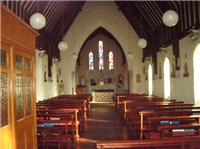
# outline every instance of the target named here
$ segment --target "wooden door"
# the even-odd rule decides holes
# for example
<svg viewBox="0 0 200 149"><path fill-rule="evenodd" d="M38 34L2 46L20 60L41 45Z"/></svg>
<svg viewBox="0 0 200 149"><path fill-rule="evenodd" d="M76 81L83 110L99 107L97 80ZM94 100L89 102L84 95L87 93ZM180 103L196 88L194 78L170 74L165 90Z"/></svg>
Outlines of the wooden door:
<svg viewBox="0 0 200 149"><path fill-rule="evenodd" d="M0 55L1 62L0 65L0 149L11 149L15 148L14 145L14 134L12 130L13 130L12 123L13 122L11 118L11 108L10 86L10 63L9 59L10 59L9 45L6 44L2 42L1 44Z"/></svg>
<svg viewBox="0 0 200 149"><path fill-rule="evenodd" d="M35 100L34 79L34 73L35 75L34 68L34 63L35 63L33 55L23 52L23 49L19 49L15 48L13 51L13 83L14 81L13 85L14 113L15 125L16 145L17 149L35 149L37 145L36 139L35 114L34 115L35 110L34 105L35 107L34 98Z"/></svg>

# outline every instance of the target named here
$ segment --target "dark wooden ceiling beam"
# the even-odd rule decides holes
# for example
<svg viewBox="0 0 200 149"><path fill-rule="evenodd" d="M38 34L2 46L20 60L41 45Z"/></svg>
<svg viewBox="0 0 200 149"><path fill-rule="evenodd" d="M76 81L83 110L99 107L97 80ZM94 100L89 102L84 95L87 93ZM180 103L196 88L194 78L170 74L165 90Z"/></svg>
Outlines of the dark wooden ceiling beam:
<svg viewBox="0 0 200 149"><path fill-rule="evenodd" d="M154 24L151 19L148 18L147 16L148 16L146 12L144 12L142 6L138 3L134 3L134 4L139 12L139 13L141 17L138 19L142 18L145 18L146 22L148 23L152 30L156 29L155 28ZM145 19L143 19L143 20L144 20Z"/></svg>

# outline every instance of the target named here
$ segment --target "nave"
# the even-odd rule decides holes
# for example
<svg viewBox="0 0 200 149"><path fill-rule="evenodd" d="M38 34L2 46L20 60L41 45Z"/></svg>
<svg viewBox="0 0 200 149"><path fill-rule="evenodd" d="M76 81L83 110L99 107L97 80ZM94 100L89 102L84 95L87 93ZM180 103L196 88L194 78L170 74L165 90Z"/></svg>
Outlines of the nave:
<svg viewBox="0 0 200 149"><path fill-rule="evenodd" d="M116 112L114 107L114 103L95 103L91 105L90 117L87 120L87 125L85 130L86 131L82 133L82 137L78 141L76 149L91 149L96 148L96 142L99 140L127 140L128 138L132 138L128 132L127 129L121 120L119 116Z"/></svg>
<svg viewBox="0 0 200 149"><path fill-rule="evenodd" d="M138 148L136 147L159 149L179 148L183 149L186 148L197 149L199 148L200 118L200 106L196 106L192 104L188 104L181 101L177 101L174 99L165 100L162 97L150 96L143 94L124 94L122 95L115 95L115 103L90 103L91 97L90 95L63 95L45 100L37 103L37 118L38 142L39 148L52 148L93 149L97 148L101 149L106 148Z"/></svg>
<svg viewBox="0 0 200 149"><path fill-rule="evenodd" d="M20 0L16 1L4 0L1 3L0 62L0 149L30 149L47 148L51 149L72 148L95 148L101 149L106 148L120 148L183 149L200 149L200 60L200 1L96 1L40 0ZM100 104L95 102L112 102L115 104Z"/></svg>

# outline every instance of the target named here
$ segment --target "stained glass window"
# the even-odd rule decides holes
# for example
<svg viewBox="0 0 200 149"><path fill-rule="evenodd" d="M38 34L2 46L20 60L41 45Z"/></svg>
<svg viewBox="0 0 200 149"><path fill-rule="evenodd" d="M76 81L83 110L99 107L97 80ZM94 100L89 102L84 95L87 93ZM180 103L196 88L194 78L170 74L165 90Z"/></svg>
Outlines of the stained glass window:
<svg viewBox="0 0 200 149"><path fill-rule="evenodd" d="M104 63L103 50L103 42L101 41L99 41L99 70L103 70L104 68Z"/></svg>
<svg viewBox="0 0 200 149"><path fill-rule="evenodd" d="M0 60L1 64L0 62L1 66L2 67L4 68L7 67L7 55L6 51L5 51L1 49L0 52L0 58L1 62Z"/></svg>
<svg viewBox="0 0 200 149"><path fill-rule="evenodd" d="M24 105L23 90L23 76L21 75L16 75L16 99L17 115L17 119L19 119L23 117L24 117Z"/></svg>
<svg viewBox="0 0 200 149"><path fill-rule="evenodd" d="M26 77L24 77L24 84L25 90L26 104L26 115L27 115L31 114L32 110L32 90L31 92L32 88L32 78L28 76Z"/></svg>
<svg viewBox="0 0 200 149"><path fill-rule="evenodd" d="M29 71L30 72L32 68L32 63L30 59L25 59L24 64L24 69L25 71Z"/></svg>
<svg viewBox="0 0 200 149"><path fill-rule="evenodd" d="M92 52L89 52L89 70L94 70L94 56Z"/></svg>
<svg viewBox="0 0 200 149"><path fill-rule="evenodd" d="M22 71L23 69L23 60L22 56L18 56L17 54L16 59L16 70L18 71Z"/></svg>
<svg viewBox="0 0 200 149"><path fill-rule="evenodd" d="M113 52L111 50L109 53L109 70L113 70L114 69L113 58Z"/></svg>
<svg viewBox="0 0 200 149"><path fill-rule="evenodd" d="M5 72L1 73L0 74L0 127L2 127L8 124L8 77L7 73L3 73Z"/></svg>

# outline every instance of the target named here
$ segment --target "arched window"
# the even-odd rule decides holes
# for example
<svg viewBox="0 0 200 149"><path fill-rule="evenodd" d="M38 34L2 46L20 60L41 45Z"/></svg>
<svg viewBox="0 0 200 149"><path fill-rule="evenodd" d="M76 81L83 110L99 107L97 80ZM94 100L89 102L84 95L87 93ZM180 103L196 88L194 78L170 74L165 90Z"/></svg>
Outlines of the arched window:
<svg viewBox="0 0 200 149"><path fill-rule="evenodd" d="M148 86L149 94L151 97L153 90L153 83L152 74L153 76L152 66L153 65L149 64L148 71Z"/></svg>
<svg viewBox="0 0 200 149"><path fill-rule="evenodd" d="M101 41L99 41L99 70L103 70L104 68L104 63L103 50L103 42Z"/></svg>
<svg viewBox="0 0 200 149"><path fill-rule="evenodd" d="M166 57L164 61L164 97L165 99L170 98L170 63L168 57Z"/></svg>
<svg viewBox="0 0 200 149"><path fill-rule="evenodd" d="M89 56L88 54L89 58L89 70L94 70L94 56L92 52L89 52Z"/></svg>
<svg viewBox="0 0 200 149"><path fill-rule="evenodd" d="M109 53L109 70L113 70L114 69L113 58L113 52L111 50Z"/></svg>
<svg viewBox="0 0 200 149"><path fill-rule="evenodd" d="M193 57L193 61L194 75L194 99L195 105L200 105L200 89L199 91L200 87L200 77L199 79L200 73L200 44L198 44L195 49Z"/></svg>

